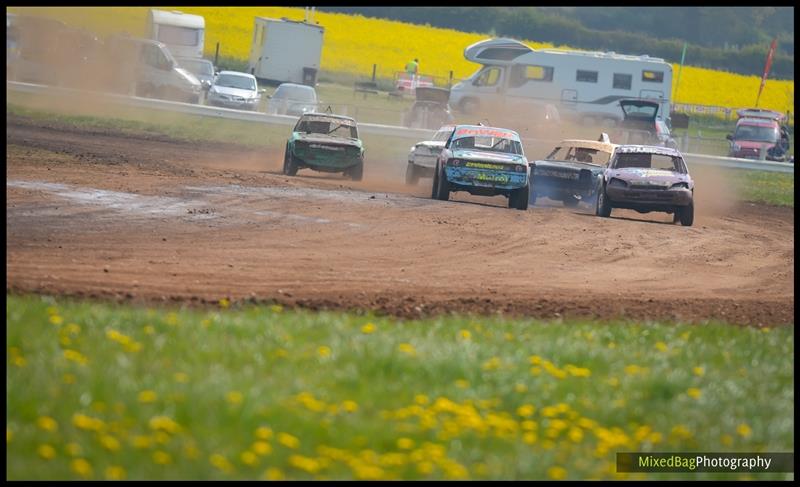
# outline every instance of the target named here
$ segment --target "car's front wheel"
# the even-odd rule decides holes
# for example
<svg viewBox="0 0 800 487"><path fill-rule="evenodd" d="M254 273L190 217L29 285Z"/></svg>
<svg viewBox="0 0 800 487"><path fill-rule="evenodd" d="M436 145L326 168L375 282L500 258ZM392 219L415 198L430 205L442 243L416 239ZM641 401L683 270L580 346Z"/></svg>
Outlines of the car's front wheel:
<svg viewBox="0 0 800 487"><path fill-rule="evenodd" d="M419 180L419 176L417 173L415 165L409 161L405 175L405 181L407 185L413 186L417 185Z"/></svg>
<svg viewBox="0 0 800 487"><path fill-rule="evenodd" d="M612 209L611 205L606 194L604 185L598 189L596 208L596 215L604 218L610 217Z"/></svg>
<svg viewBox="0 0 800 487"><path fill-rule="evenodd" d="M683 207L679 207L676 213L680 222L682 226L692 226L694 217L694 206L692 201L689 205Z"/></svg>
<svg viewBox="0 0 800 487"><path fill-rule="evenodd" d="M285 154L283 168L283 172L285 175L294 176L297 174L298 168L294 161L294 159L288 146L288 144L285 151Z"/></svg>
<svg viewBox="0 0 800 487"><path fill-rule="evenodd" d="M348 173L353 181L361 181L363 178L363 159L357 165L348 170L347 175Z"/></svg>
<svg viewBox="0 0 800 487"><path fill-rule="evenodd" d="M526 185L525 187L511 190L509 197L509 208L514 208L520 210L527 210L529 201L529 194L530 186Z"/></svg>
<svg viewBox="0 0 800 487"><path fill-rule="evenodd" d="M433 197L439 200L445 201L449 200L450 190L450 185L446 178L446 174L442 171L437 171L437 177L435 177L433 192L434 192Z"/></svg>

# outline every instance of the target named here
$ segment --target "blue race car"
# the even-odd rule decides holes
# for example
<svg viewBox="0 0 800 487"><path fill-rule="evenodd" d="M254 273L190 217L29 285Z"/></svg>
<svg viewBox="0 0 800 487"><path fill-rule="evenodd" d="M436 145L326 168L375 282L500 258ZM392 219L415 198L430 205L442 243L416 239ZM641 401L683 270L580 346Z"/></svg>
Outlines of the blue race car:
<svg viewBox="0 0 800 487"><path fill-rule="evenodd" d="M451 192L464 191L474 195L486 196L505 195L509 200L509 207L525 211L528 206L530 182L530 171L528 162L524 155L519 135L515 132L507 129L474 125L456 125L453 130L439 156L435 166L432 193L432 199L448 200Z"/></svg>

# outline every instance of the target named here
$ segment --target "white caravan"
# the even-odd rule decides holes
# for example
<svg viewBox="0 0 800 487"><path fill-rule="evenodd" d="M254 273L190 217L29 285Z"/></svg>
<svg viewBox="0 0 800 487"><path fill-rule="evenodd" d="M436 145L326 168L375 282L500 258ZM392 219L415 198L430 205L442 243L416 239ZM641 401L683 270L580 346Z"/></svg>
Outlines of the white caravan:
<svg viewBox="0 0 800 487"><path fill-rule="evenodd" d="M320 64L324 30L323 26L301 21L255 17L254 33L251 45L248 72L260 79L278 82L287 82L315 86Z"/></svg>
<svg viewBox="0 0 800 487"><path fill-rule="evenodd" d="M660 118L669 118L672 75L672 66L658 57L623 55L612 53L573 51L549 49L535 50L513 39L501 38L481 41L467 47L464 52L465 59L484 65L468 79L452 86L449 105L467 113L478 113L483 110L506 109L523 113L529 109L539 108L546 103L557 104L562 116L585 122L610 122L614 124L622 119L623 113L619 104L620 99L647 99L660 101Z"/></svg>
<svg viewBox="0 0 800 487"><path fill-rule="evenodd" d="M204 17L197 15L187 14L177 11L166 11L154 9L150 9L148 17L148 26L149 38L164 43L173 56L187 58L202 58L204 49L205 25Z"/></svg>

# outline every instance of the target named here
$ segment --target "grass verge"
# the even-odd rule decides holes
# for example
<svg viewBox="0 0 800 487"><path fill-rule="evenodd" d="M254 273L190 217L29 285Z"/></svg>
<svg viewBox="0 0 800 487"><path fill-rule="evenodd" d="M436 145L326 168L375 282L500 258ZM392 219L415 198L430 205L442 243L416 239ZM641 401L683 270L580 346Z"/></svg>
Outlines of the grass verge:
<svg viewBox="0 0 800 487"><path fill-rule="evenodd" d="M547 322L498 318L444 317L416 321L328 312L289 311L277 306L230 308L223 299L218 309L145 308L43 297L7 295L7 479L369 479L756 478L743 472L719 474L615 474L615 451L793 451L793 327L758 329L714 323L695 325L648 323ZM788 478L771 473L757 478Z"/></svg>

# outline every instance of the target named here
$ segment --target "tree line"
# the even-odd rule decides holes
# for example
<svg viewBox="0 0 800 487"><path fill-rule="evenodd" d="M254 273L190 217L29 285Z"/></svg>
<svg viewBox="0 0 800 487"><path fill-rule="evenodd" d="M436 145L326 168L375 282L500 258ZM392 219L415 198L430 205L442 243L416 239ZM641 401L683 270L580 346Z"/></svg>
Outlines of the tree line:
<svg viewBox="0 0 800 487"><path fill-rule="evenodd" d="M589 50L612 51L623 54L645 54L676 63L680 62L683 46L687 43L685 65L722 70L745 75L762 75L770 40L776 36L779 40L770 73L771 79L794 79L793 7L745 7L727 8L705 7L604 8L584 7L317 7L322 11L348 13L458 30L546 42Z"/></svg>

